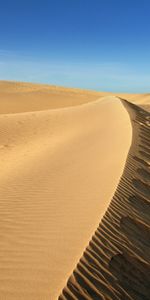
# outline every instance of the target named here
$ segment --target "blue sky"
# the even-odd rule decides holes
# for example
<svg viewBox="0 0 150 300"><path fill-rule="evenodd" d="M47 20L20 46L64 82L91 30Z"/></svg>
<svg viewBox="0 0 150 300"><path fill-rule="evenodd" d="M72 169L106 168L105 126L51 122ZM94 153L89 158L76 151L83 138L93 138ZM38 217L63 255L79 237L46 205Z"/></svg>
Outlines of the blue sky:
<svg viewBox="0 0 150 300"><path fill-rule="evenodd" d="M150 92L150 0L145 0L141 1L129 0L124 1L118 0L48 0L39 1L31 0L22 1L14 0L5 0L0 5L0 79L36 82L53 84L106 91L127 92Z"/></svg>

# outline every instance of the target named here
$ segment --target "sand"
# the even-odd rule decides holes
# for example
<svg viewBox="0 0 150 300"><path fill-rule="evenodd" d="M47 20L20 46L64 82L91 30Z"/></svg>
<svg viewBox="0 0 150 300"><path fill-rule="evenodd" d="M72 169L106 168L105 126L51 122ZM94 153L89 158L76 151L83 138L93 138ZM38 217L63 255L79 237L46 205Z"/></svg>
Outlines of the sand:
<svg viewBox="0 0 150 300"><path fill-rule="evenodd" d="M139 238L140 233L147 238L148 216L147 210L149 194L149 131L149 114L136 106L121 99L123 97L148 109L149 95L124 95L108 93L102 93L52 86L0 81L0 88L0 215L0 231L1 235L0 244L0 299L16 300L27 299L32 300L63 299L147 299L147 291L144 285L143 298L137 295L139 291L128 293L128 287L124 283L127 270L121 276L118 265L132 261L134 272L140 264L140 272L144 273L149 262L147 245L139 250L142 243ZM83 252L91 239L90 246ZM98 228L94 236L92 236L96 228ZM134 228L134 234L132 238L132 228ZM68 279L74 269L73 275Z"/></svg>
<svg viewBox="0 0 150 300"><path fill-rule="evenodd" d="M125 166L123 174L108 208L82 256L74 271L70 277L59 299L107 299L148 300L150 296L150 200L150 113L137 106L126 101L122 100L123 105L125 106L131 118L133 134L132 142Z"/></svg>

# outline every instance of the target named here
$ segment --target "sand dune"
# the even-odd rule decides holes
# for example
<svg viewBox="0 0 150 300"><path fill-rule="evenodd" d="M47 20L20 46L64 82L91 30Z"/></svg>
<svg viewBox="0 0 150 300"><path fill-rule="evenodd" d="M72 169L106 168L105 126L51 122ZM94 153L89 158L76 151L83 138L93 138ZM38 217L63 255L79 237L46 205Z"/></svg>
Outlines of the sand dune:
<svg viewBox="0 0 150 300"><path fill-rule="evenodd" d="M28 83L20 83L14 82L0 81L0 113L16 113L34 111L38 111L50 109L74 106L88 102L94 101L100 97L109 94L107 93L101 93L89 91L83 91L79 89L72 89L54 86L34 84Z"/></svg>
<svg viewBox="0 0 150 300"><path fill-rule="evenodd" d="M149 242L149 181L150 176L149 167L149 114L140 108L108 93L102 93L23 83L0 82L0 170L0 230L1 234L0 245L0 299L16 300L27 299L31 300L62 299L148 299L148 288L146 275L149 270L149 256L148 252ZM102 217L103 218L88 247L82 256L83 252ZM127 99L139 103L135 95L126 95ZM148 99L143 96L142 105L148 105ZM133 138L132 133L130 117L133 125ZM74 268L73 276L67 281ZM134 281L133 275L136 271L137 275ZM118 186L122 172L123 176ZM119 273L121 265L123 272ZM126 163L129 147L130 151ZM77 263L82 255L79 265Z"/></svg>
<svg viewBox="0 0 150 300"><path fill-rule="evenodd" d="M113 198L107 210L77 266L67 283L59 299L127 299L146 300L150 299L150 206L150 146L149 142L150 132L150 113L134 105L123 100L123 103L127 109L131 117L133 132L132 144L129 152L124 171Z"/></svg>

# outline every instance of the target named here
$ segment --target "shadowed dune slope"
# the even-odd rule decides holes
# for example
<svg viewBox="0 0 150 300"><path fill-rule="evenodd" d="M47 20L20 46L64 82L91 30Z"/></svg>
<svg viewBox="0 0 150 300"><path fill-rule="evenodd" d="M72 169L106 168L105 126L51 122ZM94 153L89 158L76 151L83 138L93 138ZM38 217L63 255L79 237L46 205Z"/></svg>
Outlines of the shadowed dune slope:
<svg viewBox="0 0 150 300"><path fill-rule="evenodd" d="M150 113L140 107L123 100L122 101L130 116L132 124L133 132L132 144L129 152L124 171L118 186L107 210L84 253L69 279L58 300L75 299L86 299L141 300L150 300Z"/></svg>
<svg viewBox="0 0 150 300"><path fill-rule="evenodd" d="M43 106L43 100L36 99L36 93L31 106L27 94L25 98L27 105L23 102L23 97L19 91L21 98L16 101L13 93L11 106L11 94L5 107L4 97L0 99L0 195L0 299L15 300L36 300L57 299L69 276L74 269L100 220L108 206L110 200L114 193L123 170L128 151L131 143L131 126L128 114L119 99L115 97L107 97L94 100L89 97L87 92L86 104L81 102L82 95L75 96L78 104L68 108L66 98L67 90L63 99L59 97L63 91L59 90L56 103L62 102L63 108L51 109L49 102L54 102L53 93L47 99L47 107ZM110 247L98 239L100 235L105 241L110 234L117 236L121 211L126 212L124 203L118 206L114 205L113 214L109 217L111 209L106 215L103 224L104 235L97 230L97 236L90 249L86 251L86 256L82 259L85 263L80 263L68 285L64 290L61 298L73 299L84 294L86 298L90 295L94 284L95 295L103 294L96 285L100 283L94 279L99 274L103 278L107 272L108 278L112 276L105 265L110 259L112 252L116 255L116 246ZM150 154L144 148L140 148L141 153L133 155L144 162L146 166L134 159L134 164L138 166L139 178L134 182L133 189L138 192L142 190L139 201L145 215L144 207L147 205L147 179L149 175L147 166L148 160L142 153ZM130 235L130 228L123 231L127 239ZM140 215L136 222L142 222L143 226L147 226ZM135 214L139 214L133 197ZM114 232L111 224L110 219L115 221ZM109 236L108 243L112 244L113 236ZM147 137L148 124L143 132ZM106 285L104 279L100 279L102 286ZM124 219L122 223L123 228L128 220ZM99 263L90 265L88 260ZM149 149L149 145L141 143L145 148ZM84 285L90 287L90 290L83 289ZM100 272L101 260L104 265ZM10 93L8 85L5 93ZM144 197L145 206L141 204ZM143 229L139 225L139 232ZM125 185L121 186L126 191ZM100 248L101 254L97 254ZM26 93L26 89L21 92Z"/></svg>

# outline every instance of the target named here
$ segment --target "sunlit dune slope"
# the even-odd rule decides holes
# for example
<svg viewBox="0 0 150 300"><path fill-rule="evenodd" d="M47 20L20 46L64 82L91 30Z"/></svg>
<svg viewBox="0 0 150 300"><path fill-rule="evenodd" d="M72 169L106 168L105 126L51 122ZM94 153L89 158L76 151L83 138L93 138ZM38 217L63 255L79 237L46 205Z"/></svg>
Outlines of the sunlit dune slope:
<svg viewBox="0 0 150 300"><path fill-rule="evenodd" d="M0 299L15 300L36 300L57 299L69 276L76 265L106 209L115 190L123 170L128 151L131 143L131 127L129 117L126 110L119 99L115 97L96 97L97 93L87 92L79 92L74 96L74 91L58 88L52 88L52 94L40 91L40 99L37 90L31 98L30 86L25 87L21 90L20 86L15 83L15 91L11 92L12 87L7 81L6 88L0 91L0 170L0 232L1 236L0 243ZM73 99L72 104L68 106L69 99Z"/></svg>
<svg viewBox="0 0 150 300"><path fill-rule="evenodd" d="M131 147L128 155L123 174L113 197L100 223L88 244L80 260L77 264L59 298L59 300L79 299L98 299L102 300L106 299L113 300L150 300L150 205L150 113L140 107L126 101L122 100L123 105L125 106L131 118L133 135Z"/></svg>

